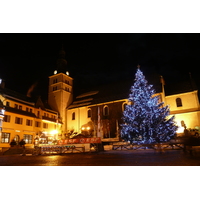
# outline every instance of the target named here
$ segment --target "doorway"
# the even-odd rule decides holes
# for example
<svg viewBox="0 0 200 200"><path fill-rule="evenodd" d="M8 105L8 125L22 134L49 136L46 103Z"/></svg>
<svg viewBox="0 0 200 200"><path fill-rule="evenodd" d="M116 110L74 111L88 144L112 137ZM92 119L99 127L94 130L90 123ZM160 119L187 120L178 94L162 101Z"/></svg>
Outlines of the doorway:
<svg viewBox="0 0 200 200"><path fill-rule="evenodd" d="M14 138L14 139L16 143L16 145L19 145L20 138L19 135L16 135Z"/></svg>

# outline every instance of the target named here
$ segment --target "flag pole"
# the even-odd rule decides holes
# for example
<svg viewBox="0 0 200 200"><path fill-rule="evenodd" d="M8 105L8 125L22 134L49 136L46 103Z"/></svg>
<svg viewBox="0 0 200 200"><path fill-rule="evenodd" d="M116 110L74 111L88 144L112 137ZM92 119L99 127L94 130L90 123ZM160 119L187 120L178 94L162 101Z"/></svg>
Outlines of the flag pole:
<svg viewBox="0 0 200 200"><path fill-rule="evenodd" d="M160 76L160 81L162 85L162 102L164 102L164 107L166 103L165 100L165 87L164 89L165 82L163 76Z"/></svg>

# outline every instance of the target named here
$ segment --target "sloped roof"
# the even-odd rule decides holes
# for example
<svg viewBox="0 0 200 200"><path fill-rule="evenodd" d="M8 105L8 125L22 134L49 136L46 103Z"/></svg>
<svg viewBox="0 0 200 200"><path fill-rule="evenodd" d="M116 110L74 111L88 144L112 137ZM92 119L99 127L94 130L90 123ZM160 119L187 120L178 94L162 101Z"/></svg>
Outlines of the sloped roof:
<svg viewBox="0 0 200 200"><path fill-rule="evenodd" d="M86 92L79 95L75 98L73 102L68 108L69 109L71 109L79 107L92 105L97 104L114 101L126 99L128 99L130 91L131 86L134 84L134 80L129 80L131 79L127 80L112 83L94 88L90 91L86 91ZM157 86L153 88L157 88L156 92L160 92L161 91L161 87L159 86Z"/></svg>
<svg viewBox="0 0 200 200"><path fill-rule="evenodd" d="M40 97L38 98L34 98L28 97L25 95L19 93L15 91L11 90L7 88L0 88L0 93L6 96L6 98L12 100L16 102L21 103L25 105L36 107L42 107L40 108L44 110L47 109L51 110L53 111L51 107L49 106L47 102L42 102L41 98ZM23 114L25 114L24 112ZM13 111L14 113L14 110Z"/></svg>
<svg viewBox="0 0 200 200"><path fill-rule="evenodd" d="M0 93L5 95L8 97L6 98L12 99L16 98L16 99L24 101L28 103L33 103L32 99L31 98L26 96L27 95L23 95L15 91L11 90L7 88L0 88Z"/></svg>
<svg viewBox="0 0 200 200"><path fill-rule="evenodd" d="M79 95L75 98L73 102L68 108L69 109L92 105L103 103L120 100L127 99L128 99L130 91L131 86L134 84L134 80L124 80L126 81L121 81L112 83L110 84L104 85L94 88L89 91L84 91L86 92ZM181 93L193 91L197 89L196 85L193 81L189 80L189 81L180 82L169 85L165 85L165 92L166 96ZM154 84L153 82L153 88L155 89L156 93L160 93L162 90L161 84L158 79L157 81L156 79Z"/></svg>
<svg viewBox="0 0 200 200"><path fill-rule="evenodd" d="M5 109L6 111L18 114L27 116L36 118L36 115L33 113L18 109L6 106Z"/></svg>

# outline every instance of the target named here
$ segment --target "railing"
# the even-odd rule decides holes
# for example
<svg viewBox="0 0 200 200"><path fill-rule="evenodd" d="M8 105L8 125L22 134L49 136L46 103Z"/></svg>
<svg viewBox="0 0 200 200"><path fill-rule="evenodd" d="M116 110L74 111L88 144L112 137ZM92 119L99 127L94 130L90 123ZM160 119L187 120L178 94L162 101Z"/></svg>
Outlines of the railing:
<svg viewBox="0 0 200 200"><path fill-rule="evenodd" d="M38 155L42 155L47 154L45 155L52 154L63 154L68 153L81 152L81 153L85 152L85 147L77 147L73 145L60 146L56 145L54 147L54 145L52 146L48 146L36 147L36 152L34 152Z"/></svg>
<svg viewBox="0 0 200 200"><path fill-rule="evenodd" d="M149 149L153 149L159 151L163 151L167 149L172 149L170 150L178 149L182 149L185 153L189 152L191 154L198 148L200 147L200 138L190 137L187 137L183 138L179 138L172 140L168 142L159 143L145 144L138 143L130 144L126 142L123 142L113 143L113 145L112 149L115 150L120 150L118 149L125 150L134 150L145 149L143 150Z"/></svg>

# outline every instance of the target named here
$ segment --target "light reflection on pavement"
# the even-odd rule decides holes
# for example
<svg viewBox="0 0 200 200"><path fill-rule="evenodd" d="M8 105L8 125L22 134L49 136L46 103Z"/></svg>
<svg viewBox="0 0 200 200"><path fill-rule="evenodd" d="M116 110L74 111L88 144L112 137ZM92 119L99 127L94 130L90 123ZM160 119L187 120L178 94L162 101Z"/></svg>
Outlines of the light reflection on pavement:
<svg viewBox="0 0 200 200"><path fill-rule="evenodd" d="M171 150L163 152L157 152L153 150L126 151L122 151L107 151L96 153L88 153L80 154L80 153L61 155L51 155L29 156L22 156L18 155L6 156L0 156L0 166L200 166L200 152L197 152L192 156L188 154L184 154L184 152L180 150Z"/></svg>

